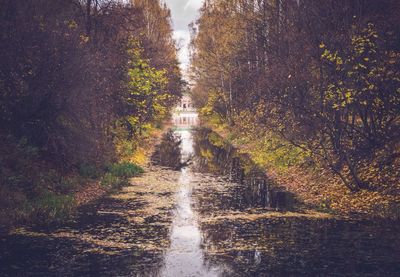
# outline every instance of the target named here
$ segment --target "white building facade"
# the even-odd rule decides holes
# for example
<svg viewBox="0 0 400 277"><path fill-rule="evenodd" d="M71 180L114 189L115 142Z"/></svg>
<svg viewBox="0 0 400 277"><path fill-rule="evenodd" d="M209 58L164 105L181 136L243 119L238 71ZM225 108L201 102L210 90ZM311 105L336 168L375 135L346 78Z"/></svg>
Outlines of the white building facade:
<svg viewBox="0 0 400 277"><path fill-rule="evenodd" d="M172 123L178 128L191 128L198 125L198 115L195 108L194 107L190 96L188 95L183 95L180 102L175 109L175 111L173 114L172 119Z"/></svg>
<svg viewBox="0 0 400 277"><path fill-rule="evenodd" d="M195 111L195 109L192 102L191 97L188 95L183 95L179 104L176 108L177 111Z"/></svg>

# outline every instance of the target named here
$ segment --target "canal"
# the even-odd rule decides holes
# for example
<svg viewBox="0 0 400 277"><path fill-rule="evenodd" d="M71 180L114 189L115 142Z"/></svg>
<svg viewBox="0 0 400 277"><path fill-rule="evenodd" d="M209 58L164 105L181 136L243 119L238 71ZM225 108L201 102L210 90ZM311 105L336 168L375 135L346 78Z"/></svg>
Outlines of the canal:
<svg viewBox="0 0 400 277"><path fill-rule="evenodd" d="M119 191L80 208L74 217L63 225L44 229L36 227L19 229L0 240L0 276L233 276L400 276L400 226L392 222L344 219L309 209L297 200L295 196L279 187L266 177L264 173L248 156L241 154L232 146L211 130L199 126L196 112L192 111L175 114L173 118L174 127L166 134L152 156L152 163L143 175L132 179L129 185Z"/></svg>

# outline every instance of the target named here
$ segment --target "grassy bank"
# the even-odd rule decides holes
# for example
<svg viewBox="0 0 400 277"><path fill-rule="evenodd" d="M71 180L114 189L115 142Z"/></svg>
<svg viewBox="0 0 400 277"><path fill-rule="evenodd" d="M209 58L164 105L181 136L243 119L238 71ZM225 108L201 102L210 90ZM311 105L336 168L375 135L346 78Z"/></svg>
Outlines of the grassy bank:
<svg viewBox="0 0 400 277"><path fill-rule="evenodd" d="M338 176L325 169L307 153L300 148L292 145L265 131L255 130L256 126L250 122L242 121L236 124L235 128L230 128L221 121L215 118L203 118L203 122L239 149L240 152L249 154L254 161L265 170L267 175L279 185L294 193L298 199L308 207L320 211L347 217L374 218L400 219L400 184L395 188L388 189L383 184L379 190L374 191L362 190L355 192L349 190Z"/></svg>
<svg viewBox="0 0 400 277"><path fill-rule="evenodd" d="M4 234L14 227L24 225L47 225L64 221L81 205L94 200L109 192L115 191L128 184L130 178L141 174L148 163L152 152L165 130L169 127L167 123L156 127L150 125L143 129L140 139L119 141L114 144L119 152L119 161L107 165L99 166L84 163L75 169L68 170L57 168L49 162L44 161L35 147L30 146L28 142L23 140L16 142L10 139L8 144L3 145L2 153L7 153L0 158L2 184L0 187L0 234Z"/></svg>
<svg viewBox="0 0 400 277"><path fill-rule="evenodd" d="M74 211L80 205L86 203L95 199L107 192L120 188L128 183L128 179L143 173L143 169L135 164L130 162L111 163L108 167L100 169L93 167L88 167L76 173L72 173L65 175L55 170L50 170L47 172L41 172L39 177L30 181L35 182L33 190L12 190L6 186L2 186L0 191L1 207L0 217L1 233L5 233L16 226L34 224L43 226L66 220Z"/></svg>

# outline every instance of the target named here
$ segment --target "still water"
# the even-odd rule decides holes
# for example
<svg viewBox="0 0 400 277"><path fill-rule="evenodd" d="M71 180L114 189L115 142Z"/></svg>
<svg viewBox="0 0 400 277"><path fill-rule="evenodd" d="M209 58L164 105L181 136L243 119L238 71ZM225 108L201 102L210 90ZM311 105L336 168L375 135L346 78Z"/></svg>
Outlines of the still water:
<svg viewBox="0 0 400 277"><path fill-rule="evenodd" d="M174 129L166 134L152 156L153 163L141 177L133 178L130 185L97 201L80 208L74 217L63 225L45 228L33 227L18 230L0 240L0 276L232 276L400 276L400 227L398 222L346 220L309 210L293 196L266 178L264 172L253 163L250 158L239 153L214 132L198 125L197 113L191 112L182 112L173 116Z"/></svg>
<svg viewBox="0 0 400 277"><path fill-rule="evenodd" d="M176 208L175 208L170 237L171 244L165 255L165 269L161 272L161 276L168 276L172 277L181 276L218 276L218 267L206 267L201 246L202 236L198 224L198 216L193 210L192 192L193 190L193 174L190 167L185 167L180 170L179 189L176 195ZM197 124L197 115L194 113L186 113L179 117L181 119L174 118L176 123L174 135L180 139L180 155L182 163L192 158L194 153L191 128Z"/></svg>

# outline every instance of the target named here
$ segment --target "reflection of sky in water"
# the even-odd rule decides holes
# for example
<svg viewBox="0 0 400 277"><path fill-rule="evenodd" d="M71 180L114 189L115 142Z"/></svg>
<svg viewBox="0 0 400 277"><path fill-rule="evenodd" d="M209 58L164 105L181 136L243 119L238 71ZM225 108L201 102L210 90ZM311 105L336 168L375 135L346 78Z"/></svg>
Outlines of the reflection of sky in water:
<svg viewBox="0 0 400 277"><path fill-rule="evenodd" d="M165 267L161 275L164 276L218 276L217 270L206 267L204 263L204 256L201 247L201 233L198 226L198 220L197 216L192 209L192 174L189 168L186 167L181 169L181 173L179 181L180 185L180 189L177 194L177 205L172 223L171 240L171 245L165 256ZM197 113L191 112L185 112L178 114L174 114L173 118L173 122L177 130L174 132L182 139L181 148L182 160L185 160L194 153L192 135L189 128L196 125L198 120Z"/></svg>
<svg viewBox="0 0 400 277"><path fill-rule="evenodd" d="M190 131L188 130L178 130L174 132L179 135L182 140L181 146L181 150L182 162L186 161L189 157L193 155L194 152L192 135Z"/></svg>

